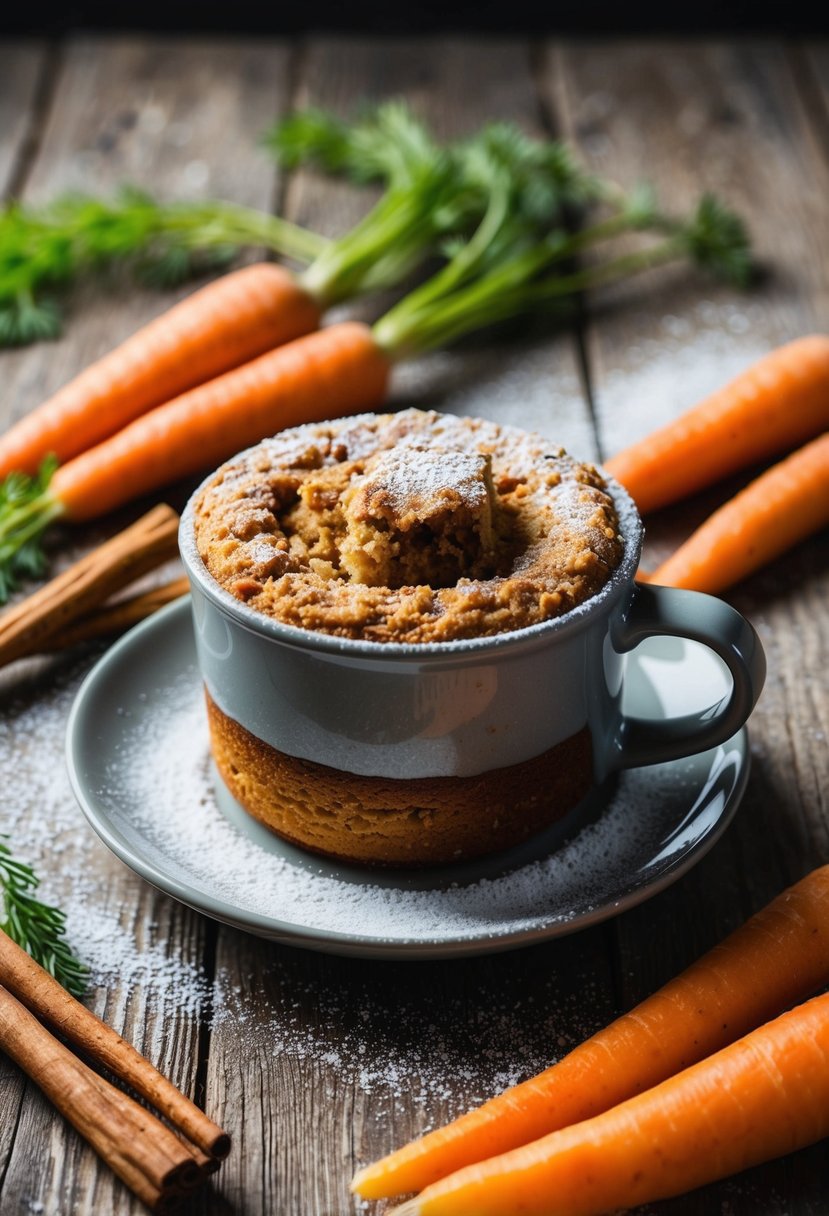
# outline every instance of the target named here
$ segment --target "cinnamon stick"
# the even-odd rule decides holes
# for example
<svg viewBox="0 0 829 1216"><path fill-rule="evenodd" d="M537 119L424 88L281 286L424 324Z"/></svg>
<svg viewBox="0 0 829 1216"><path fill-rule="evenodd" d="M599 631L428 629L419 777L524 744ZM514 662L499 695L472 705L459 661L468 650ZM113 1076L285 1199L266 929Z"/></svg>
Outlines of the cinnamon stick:
<svg viewBox="0 0 829 1216"><path fill-rule="evenodd" d="M230 1152L231 1138L199 1108L110 1027L74 998L0 929L0 983L34 1014L87 1056L126 1082L164 1116L208 1157L223 1159Z"/></svg>
<svg viewBox="0 0 829 1216"><path fill-rule="evenodd" d="M162 504L154 508L135 523L91 552L24 600L13 606L0 617L0 667L24 655L41 652L45 639L57 633L120 590L177 552L178 517L170 507Z"/></svg>
<svg viewBox="0 0 829 1216"><path fill-rule="evenodd" d="M189 581L185 576L113 604L106 604L47 636L40 647L41 651L59 651L84 642L114 635L122 632L189 592Z"/></svg>
<svg viewBox="0 0 829 1216"><path fill-rule="evenodd" d="M155 1211L169 1210L169 1203L161 1201L166 1193L200 1180L200 1172L186 1146L150 1112L95 1073L52 1035L22 1003L0 984L0 1047L18 1064L115 1172Z"/></svg>

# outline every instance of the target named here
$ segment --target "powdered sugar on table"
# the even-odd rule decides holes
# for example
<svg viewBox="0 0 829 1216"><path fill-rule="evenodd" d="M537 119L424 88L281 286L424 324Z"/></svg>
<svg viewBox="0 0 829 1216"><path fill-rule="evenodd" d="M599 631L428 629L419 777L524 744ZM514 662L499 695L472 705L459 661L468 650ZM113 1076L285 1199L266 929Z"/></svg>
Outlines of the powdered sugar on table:
<svg viewBox="0 0 829 1216"><path fill-rule="evenodd" d="M327 935L374 945L424 946L433 943L490 942L569 923L589 919L592 910L605 907L614 885L623 894L640 879L643 865L659 855L668 826L681 823L688 809L693 767L662 766L625 775L604 813L581 826L571 821L571 837L552 852L537 847L535 859L505 867L503 858L461 871L434 871L428 874L360 870L334 865L286 845L241 812L231 821L217 806L210 766L206 721L197 672L189 665L164 689L151 694L152 712L140 700L120 707L131 723L119 737L96 796L113 822L126 824L166 872L231 910L237 920L265 918L264 933L276 936L298 932L309 944L325 945Z"/></svg>

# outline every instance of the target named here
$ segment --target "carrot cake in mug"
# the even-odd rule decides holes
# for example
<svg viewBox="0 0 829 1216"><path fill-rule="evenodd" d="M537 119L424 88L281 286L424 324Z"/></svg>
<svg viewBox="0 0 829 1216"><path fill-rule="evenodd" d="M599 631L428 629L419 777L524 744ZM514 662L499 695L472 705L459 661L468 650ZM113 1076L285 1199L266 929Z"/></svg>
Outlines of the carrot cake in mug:
<svg viewBox="0 0 829 1216"><path fill-rule="evenodd" d="M285 625L362 642L432 644L499 635L558 617L595 596L620 562L624 547L614 503L599 472L538 435L480 420L409 409L398 414L364 415L287 430L230 460L200 489L193 511L196 544L207 571L222 588L249 608ZM400 780L345 773L317 761L288 756L251 734L208 697L213 751L222 778L241 805L283 837L324 854L350 860L391 864L426 864L491 852L528 837L571 808L592 783L588 729L529 761L472 777L439 776Z"/></svg>

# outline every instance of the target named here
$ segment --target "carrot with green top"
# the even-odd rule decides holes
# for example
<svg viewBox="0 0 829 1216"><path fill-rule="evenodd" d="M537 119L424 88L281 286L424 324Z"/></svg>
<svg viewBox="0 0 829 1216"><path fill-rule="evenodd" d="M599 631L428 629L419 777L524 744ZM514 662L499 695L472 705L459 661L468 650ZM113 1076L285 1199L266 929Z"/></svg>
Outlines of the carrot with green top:
<svg viewBox="0 0 829 1216"><path fill-rule="evenodd" d="M84 269L142 256L198 255L221 240L221 248L252 243L311 262L297 274L266 262L221 277L159 316L78 375L0 437L0 479L15 473L34 475L47 455L63 464L114 434L144 413L280 345L317 329L326 307L370 289L391 287L434 252L438 237L480 214L487 204L483 188L460 190L458 166L433 143L425 129L400 107L381 107L375 117L360 124L359 143L386 164L387 191L376 205L350 232L331 242L306 232L285 220L227 204L180 204L161 207L132 191L110 205L78 196L60 201L40 214L16 207L0 213L0 345L4 336L4 307L13 332L22 341L26 333L9 317L32 317L40 306L35 295L51 261L69 276ZM450 198L463 194L463 205L449 209ZM349 128L343 125L341 140L348 142Z"/></svg>
<svg viewBox="0 0 829 1216"><path fill-rule="evenodd" d="M604 1113L502 1155L468 1167L427 1188L421 1195L397 1208L389 1216L597 1216L672 1197L814 1143L829 1135L829 997L828 993L797 1007L692 1067Z"/></svg>
<svg viewBox="0 0 829 1216"><path fill-rule="evenodd" d="M419 1190L468 1165L511 1150L560 1129L592 1117L644 1091L717 1050L829 982L829 865L819 868L777 898L665 987L578 1047L540 1075L511 1088L472 1111L358 1172L351 1187L366 1198L379 1198Z"/></svg>
<svg viewBox="0 0 829 1216"><path fill-rule="evenodd" d="M571 273L560 274L559 264L590 239L602 239L637 221L638 203L632 215L617 215L569 238L557 229L542 240L530 240L538 221L526 212L539 178L515 173L513 142L499 129L475 146L473 161L487 200L485 212L473 234L438 272L415 288L370 328L353 322L332 325L277 348L161 404L58 469L33 479L11 474L0 486L0 599L22 573L36 573L43 567L38 537L54 519L88 520L176 479L205 470L285 427L375 408L384 402L392 363L449 344L468 333L590 288L687 257L726 277L743 265L746 237L738 220L710 199L703 199L690 221L672 226L668 235L649 248ZM577 187L578 175L570 172L564 157L546 167L555 181L562 175L560 206Z"/></svg>
<svg viewBox="0 0 829 1216"><path fill-rule="evenodd" d="M706 520L672 556L646 579L652 583L713 593L722 591L778 557L799 542L829 524L829 436L828 432L766 471Z"/></svg>
<svg viewBox="0 0 829 1216"><path fill-rule="evenodd" d="M800 338L773 351L696 406L605 462L606 469L629 491L643 515L688 496L736 472L793 449L829 428L829 336L815 335Z"/></svg>

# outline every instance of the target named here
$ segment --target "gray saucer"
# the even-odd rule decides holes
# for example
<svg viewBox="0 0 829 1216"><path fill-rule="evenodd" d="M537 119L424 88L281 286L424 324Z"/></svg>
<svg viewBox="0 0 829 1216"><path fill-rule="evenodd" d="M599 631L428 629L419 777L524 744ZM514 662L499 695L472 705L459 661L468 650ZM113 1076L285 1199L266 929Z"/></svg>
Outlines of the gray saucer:
<svg viewBox="0 0 829 1216"><path fill-rule="evenodd" d="M630 771L570 814L565 821L516 850L483 862L431 871L379 871L327 863L278 839L244 813L212 771L188 597L137 626L104 655L79 690L68 724L67 758L72 787L92 827L117 856L156 887L211 917L267 938L329 952L381 958L421 958L469 955L525 945L594 924L647 899L677 879L708 851L727 827L744 791L750 763L745 729L725 745L686 760ZM626 711L656 719L697 709L718 700L727 686L721 665L706 648L674 638L653 638L630 656L625 685Z"/></svg>

